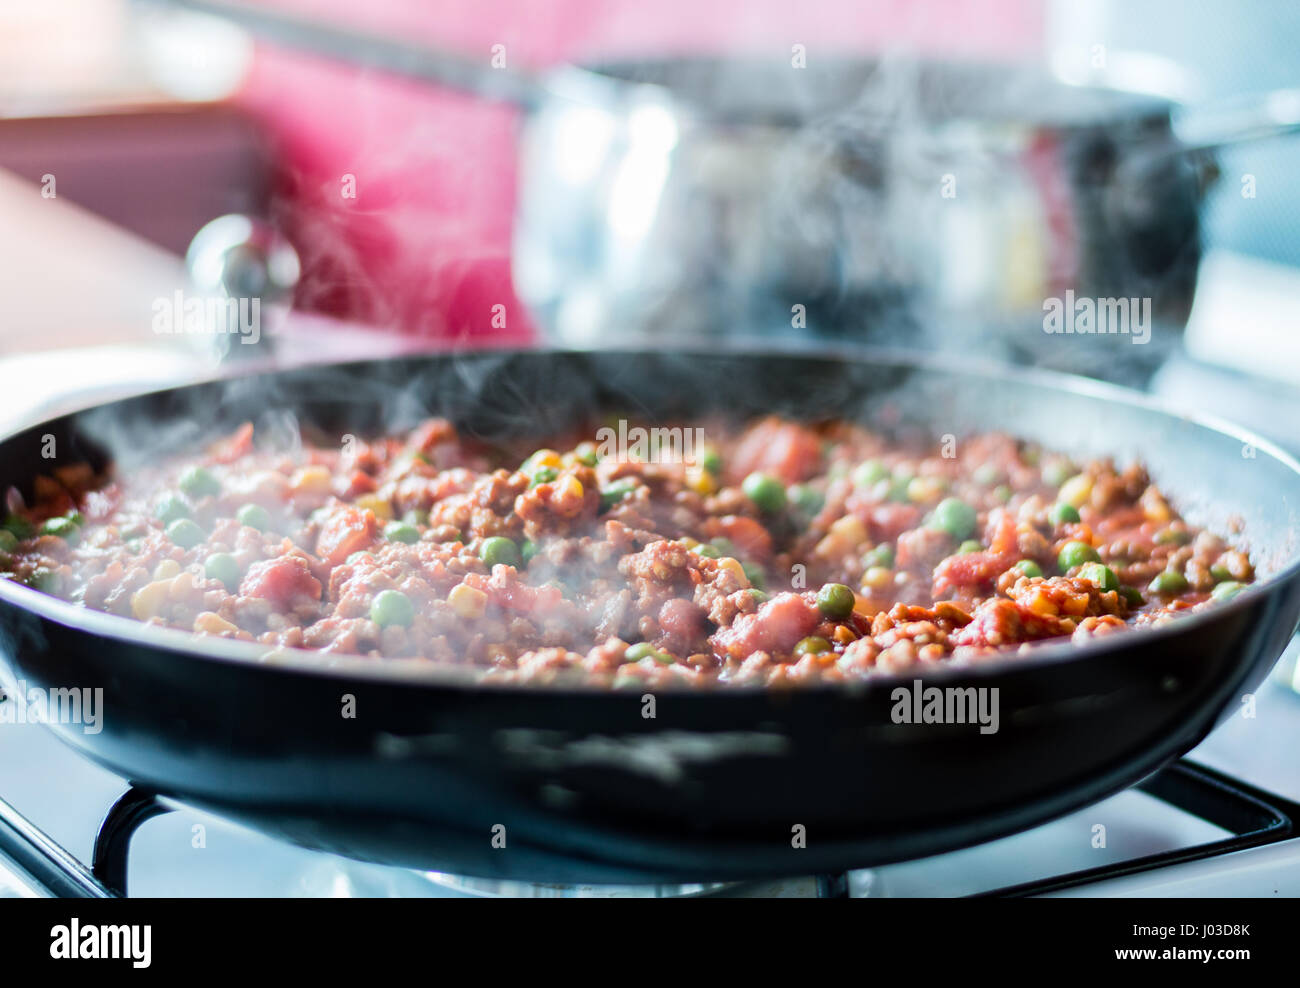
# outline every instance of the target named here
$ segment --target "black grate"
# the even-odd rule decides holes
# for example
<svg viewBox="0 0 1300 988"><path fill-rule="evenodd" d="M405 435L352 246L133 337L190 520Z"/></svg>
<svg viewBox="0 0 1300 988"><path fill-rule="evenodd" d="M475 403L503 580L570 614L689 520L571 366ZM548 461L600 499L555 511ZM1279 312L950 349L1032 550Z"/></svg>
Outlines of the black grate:
<svg viewBox="0 0 1300 988"><path fill-rule="evenodd" d="M1295 835L1300 824L1300 804L1256 788L1217 771L1181 760L1141 783L1137 788L1169 805L1229 832L1226 838L1104 866L981 893L977 897L1018 897L1042 894L1277 842ZM52 896L70 898L102 898L126 896L130 848L133 835L144 822L172 809L151 793L132 786L116 801L99 827L90 870L0 798L0 852L14 862L35 887ZM817 895L827 898L848 898L850 893L847 873L817 876Z"/></svg>

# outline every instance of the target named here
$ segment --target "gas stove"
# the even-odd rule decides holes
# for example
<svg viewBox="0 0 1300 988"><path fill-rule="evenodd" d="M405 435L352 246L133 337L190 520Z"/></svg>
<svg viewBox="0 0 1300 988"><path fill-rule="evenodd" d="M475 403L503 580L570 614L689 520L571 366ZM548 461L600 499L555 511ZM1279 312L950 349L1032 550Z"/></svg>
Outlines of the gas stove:
<svg viewBox="0 0 1300 988"><path fill-rule="evenodd" d="M871 869L744 884L649 886L531 885L386 867L293 846L184 805L158 799L77 755L40 724L0 725L0 894L15 896L287 897L610 896L722 895L768 897L894 897L986 895L1252 897L1300 895L1300 779L1293 756L1300 747L1300 698L1286 681L1300 648L1294 644L1257 696L1187 757L1131 789L1032 830L958 851Z"/></svg>

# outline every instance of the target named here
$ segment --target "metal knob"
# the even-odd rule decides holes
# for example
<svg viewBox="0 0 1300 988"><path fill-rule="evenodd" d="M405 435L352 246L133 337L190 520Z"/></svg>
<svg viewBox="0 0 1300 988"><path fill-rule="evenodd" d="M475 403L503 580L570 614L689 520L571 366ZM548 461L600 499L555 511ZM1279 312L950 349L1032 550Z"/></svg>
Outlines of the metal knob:
<svg viewBox="0 0 1300 988"><path fill-rule="evenodd" d="M209 303L207 310L221 314L210 328L214 347L220 359L267 353L275 330L289 310L301 269L297 251L279 231L262 219L231 213L207 223L191 241L185 259L193 289Z"/></svg>

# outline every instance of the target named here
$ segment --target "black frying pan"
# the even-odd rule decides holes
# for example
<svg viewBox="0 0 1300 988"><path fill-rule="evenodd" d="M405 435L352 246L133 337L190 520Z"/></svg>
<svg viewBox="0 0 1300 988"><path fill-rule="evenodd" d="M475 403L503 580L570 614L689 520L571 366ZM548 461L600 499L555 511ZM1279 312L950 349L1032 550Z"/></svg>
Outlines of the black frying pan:
<svg viewBox="0 0 1300 988"><path fill-rule="evenodd" d="M1224 531L1233 513L1242 518L1263 582L1225 605L1154 629L926 675L925 685L974 685L1000 690L1000 731L985 736L969 725L899 725L891 722L892 689L912 678L784 691L743 688L658 695L655 719L645 719L640 693L473 685L460 673L305 655L264 660L255 645L206 640L79 608L0 580L0 671L31 686L103 687L104 729L90 736L74 725L55 728L73 746L136 783L313 846L377 861L477 875L574 882L729 879L860 867L952 849L1027 827L1127 787L1192 747L1262 679L1294 630L1300 605L1300 466L1262 441L1169 414L1131 393L1066 377L955 367L876 352L807 357L770 351L755 353L526 353L435 356L285 372L163 391L43 423L0 442L0 483L29 490L35 473L82 459L132 461L188 447L247 418L283 426L285 413L336 435L401 427L426 414L447 414L469 432L492 438L550 431L597 408L652 420L709 411L852 417L919 424L938 436L1002 427L1077 455L1141 455L1190 520ZM57 460L39 456L47 433L57 439ZM344 694L355 696L356 718L341 716ZM807 847L792 846L801 824Z"/></svg>

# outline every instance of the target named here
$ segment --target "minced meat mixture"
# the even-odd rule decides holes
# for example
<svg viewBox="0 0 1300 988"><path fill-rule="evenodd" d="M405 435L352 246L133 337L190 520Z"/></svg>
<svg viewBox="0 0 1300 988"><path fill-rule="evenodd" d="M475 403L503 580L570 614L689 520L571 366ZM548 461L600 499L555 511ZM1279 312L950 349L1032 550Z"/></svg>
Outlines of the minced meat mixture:
<svg viewBox="0 0 1300 988"><path fill-rule="evenodd" d="M1184 522L1139 464L1120 469L1107 460L1079 463L1003 434L976 435L948 447L896 443L859 425L840 421L808 425L771 418L704 431L707 442L688 457L622 455L575 433L539 449L506 451L461 437L448 421L432 420L404 436L276 452L259 449L248 424L201 455L127 477L99 477L79 466L39 478L32 506L10 492L11 513L0 531L0 575L98 610L214 636L373 658L412 658L478 668L486 680L648 686L837 681L981 658L1052 638L1079 641L1159 622L1241 591L1254 575L1247 553Z"/></svg>

